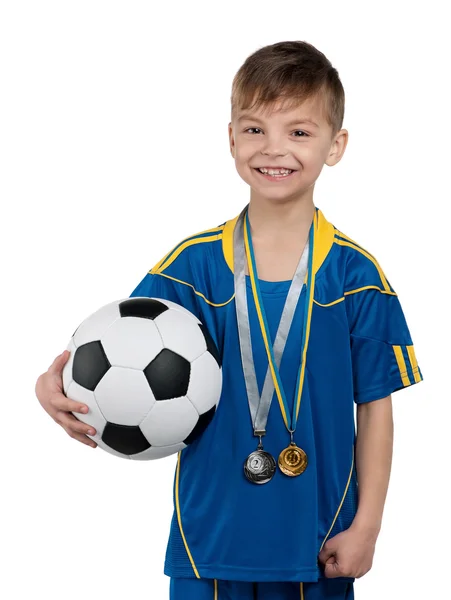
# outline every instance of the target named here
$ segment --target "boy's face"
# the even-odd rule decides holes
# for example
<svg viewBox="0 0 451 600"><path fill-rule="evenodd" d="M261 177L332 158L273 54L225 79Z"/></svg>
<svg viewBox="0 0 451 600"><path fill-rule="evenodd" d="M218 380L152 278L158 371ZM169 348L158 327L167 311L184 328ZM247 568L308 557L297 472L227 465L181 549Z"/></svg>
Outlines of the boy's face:
<svg viewBox="0 0 451 600"><path fill-rule="evenodd" d="M314 185L325 164L331 166L339 162L345 150L349 133L343 128L332 138L332 130L322 114L320 102L312 99L303 103L301 107L282 112L280 102L271 114L265 116L262 109L258 112L246 110L237 112L228 127L229 131L230 150L240 176L251 188L251 200L261 197L272 200L294 200L307 197L312 199ZM258 168L280 167L295 170L292 174L286 177L272 178L259 172ZM306 118L316 123L303 122Z"/></svg>

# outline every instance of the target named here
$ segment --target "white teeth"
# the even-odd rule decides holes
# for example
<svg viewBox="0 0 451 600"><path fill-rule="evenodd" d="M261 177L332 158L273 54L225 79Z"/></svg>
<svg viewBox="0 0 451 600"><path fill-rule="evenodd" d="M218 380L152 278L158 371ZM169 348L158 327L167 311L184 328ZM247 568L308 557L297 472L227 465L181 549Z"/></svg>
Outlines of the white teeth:
<svg viewBox="0 0 451 600"><path fill-rule="evenodd" d="M276 175L282 176L286 176L292 173L292 170L286 169L282 169L276 170L270 169L270 170L263 168L259 168L258 170L263 174L268 174L272 176L278 176Z"/></svg>

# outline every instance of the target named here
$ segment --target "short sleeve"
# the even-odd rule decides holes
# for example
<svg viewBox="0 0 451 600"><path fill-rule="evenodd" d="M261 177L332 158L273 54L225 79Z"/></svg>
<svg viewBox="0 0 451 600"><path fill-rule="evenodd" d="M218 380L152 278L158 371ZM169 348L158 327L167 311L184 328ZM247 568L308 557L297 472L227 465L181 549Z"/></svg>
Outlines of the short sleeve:
<svg viewBox="0 0 451 600"><path fill-rule="evenodd" d="M393 292L382 291L375 289L366 289L346 296L346 308L349 321L354 394L354 399L357 404L384 398L396 391L422 381L423 377L417 362L413 342L398 296Z"/></svg>
<svg viewBox="0 0 451 600"><path fill-rule="evenodd" d="M178 282L171 278L163 274L148 272L130 295L130 298L135 297L140 297L159 298L169 300L181 305L192 313L201 321L200 312L192 286L182 282Z"/></svg>

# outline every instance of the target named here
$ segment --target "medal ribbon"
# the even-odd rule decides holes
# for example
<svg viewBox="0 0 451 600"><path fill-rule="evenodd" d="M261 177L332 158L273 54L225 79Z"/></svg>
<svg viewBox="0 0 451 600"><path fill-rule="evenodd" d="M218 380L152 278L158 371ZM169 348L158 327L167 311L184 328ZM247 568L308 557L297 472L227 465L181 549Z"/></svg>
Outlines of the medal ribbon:
<svg viewBox="0 0 451 600"><path fill-rule="evenodd" d="M238 218L234 232L234 269L235 299L242 363L253 427L255 435L264 435L273 393L275 388L285 425L290 433L294 432L299 412L305 373L305 362L310 330L310 321L313 301L315 278L312 267L313 263L315 232L317 225L316 209L309 234L309 238L299 262L286 299L273 348L270 342L270 334L260 290L250 230L247 205ZM279 372L279 368L306 273L306 298L302 331L301 359L291 419L288 423L289 410ZM247 259L253 295L269 365L267 371L261 398L259 397L258 386L252 354L252 346L247 303L246 284L244 267L245 249L247 250Z"/></svg>

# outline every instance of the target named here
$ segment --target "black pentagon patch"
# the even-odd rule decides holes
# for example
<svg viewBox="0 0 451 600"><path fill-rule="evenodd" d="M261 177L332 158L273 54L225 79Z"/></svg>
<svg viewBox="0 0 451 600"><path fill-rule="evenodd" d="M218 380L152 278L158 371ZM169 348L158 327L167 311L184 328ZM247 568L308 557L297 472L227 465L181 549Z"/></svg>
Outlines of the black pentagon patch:
<svg viewBox="0 0 451 600"><path fill-rule="evenodd" d="M211 354L216 361L219 367L221 368L221 361L219 353L215 343L208 330L201 322L199 326L204 336L206 343L207 347L207 351Z"/></svg>
<svg viewBox="0 0 451 600"><path fill-rule="evenodd" d="M151 362L143 371L154 395L156 400L166 400L186 395L189 386L191 366L188 360L168 349L163 349Z"/></svg>
<svg viewBox="0 0 451 600"><path fill-rule="evenodd" d="M147 298L141 298L131 298L122 302L118 305L121 317L136 317L147 318L153 320L161 314L170 309L164 304L155 299Z"/></svg>
<svg viewBox="0 0 451 600"><path fill-rule="evenodd" d="M76 349L73 362L72 373L73 380L81 386L89 390L94 391L99 382L109 369L111 365L107 357L100 341L94 341L83 345Z"/></svg>
<svg viewBox="0 0 451 600"><path fill-rule="evenodd" d="M202 434L213 418L215 414L216 410L216 405L210 409L206 412L201 415L200 416L198 421L193 429L186 439L182 441L188 445L190 444Z"/></svg>
<svg viewBox="0 0 451 600"><path fill-rule="evenodd" d="M148 449L151 446L138 426L134 426L120 425L108 422L107 422L101 438L104 443L117 452L127 455L133 455Z"/></svg>

